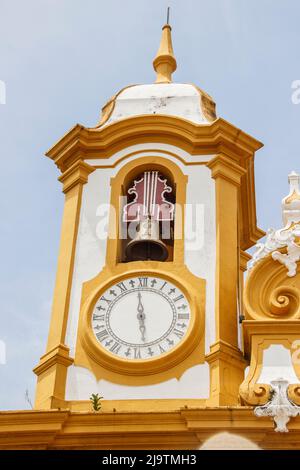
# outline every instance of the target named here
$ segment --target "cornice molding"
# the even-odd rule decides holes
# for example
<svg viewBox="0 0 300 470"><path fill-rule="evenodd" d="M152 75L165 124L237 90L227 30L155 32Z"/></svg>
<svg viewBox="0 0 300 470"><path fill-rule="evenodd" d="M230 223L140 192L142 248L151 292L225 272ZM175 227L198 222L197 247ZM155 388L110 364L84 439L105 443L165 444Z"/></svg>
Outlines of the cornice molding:
<svg viewBox="0 0 300 470"><path fill-rule="evenodd" d="M240 250L240 269L244 272L248 271L247 270L247 266L248 262L252 259L252 256L248 253L246 251Z"/></svg>
<svg viewBox="0 0 300 470"><path fill-rule="evenodd" d="M40 359L40 363L32 371L38 376L50 368L54 365L59 364L65 365L67 367L73 364L74 360L69 355L69 348L63 344L59 344L58 346L49 351L44 355Z"/></svg>
<svg viewBox="0 0 300 470"><path fill-rule="evenodd" d="M200 125L184 119L172 116L154 115L142 115L121 120L101 128L87 128L78 124L74 127L45 154L53 160L58 167L63 171L72 163L72 158L81 152L84 158L108 158L118 149L142 142L155 142L170 143L186 150L191 154L219 153L225 149L229 152L236 154L237 162L241 157L246 158L253 155L255 151L261 148L263 144L226 121L220 118L207 125Z"/></svg>
<svg viewBox="0 0 300 470"><path fill-rule="evenodd" d="M217 360L222 360L226 362L234 363L237 367L244 369L245 367L246 361L243 359L241 351L237 348L233 346L225 341L220 340L210 346L210 353L206 355L206 360L209 364Z"/></svg>
<svg viewBox="0 0 300 470"><path fill-rule="evenodd" d="M71 189L78 184L83 184L87 183L89 174L93 172L96 169L82 160L78 160L69 167L58 179L63 185L63 192L66 193Z"/></svg>
<svg viewBox="0 0 300 470"><path fill-rule="evenodd" d="M273 339L273 340L284 337L289 339L291 343L295 339L299 339L300 334L299 333L299 320L289 320L271 319L269 320L244 320L242 324L244 336L244 345L246 354L249 354L251 349L251 341L254 336L260 336L266 340Z"/></svg>
<svg viewBox="0 0 300 470"><path fill-rule="evenodd" d="M247 171L236 163L235 163L230 157L220 154L214 158L207 163L207 165L212 171L212 176L214 179L221 178L225 179L233 184L237 186L241 186L241 180L242 176L246 174Z"/></svg>
<svg viewBox="0 0 300 470"><path fill-rule="evenodd" d="M193 408L187 407L180 409L174 407L172 411L166 412L137 412L133 410L129 412L102 412L98 413L61 411L9 411L0 413L0 449L101 449L105 450L118 449L170 449L170 436L172 436L172 449L196 449L211 436L221 431L232 432L236 429L240 437L245 437L256 443L263 449L295 449L295 443L299 442L300 436L300 417L294 418L289 425L290 432L285 434L283 439L282 434L273 432L273 422L268 418L257 418L253 412L253 407L245 406L225 406L208 408L200 407Z"/></svg>

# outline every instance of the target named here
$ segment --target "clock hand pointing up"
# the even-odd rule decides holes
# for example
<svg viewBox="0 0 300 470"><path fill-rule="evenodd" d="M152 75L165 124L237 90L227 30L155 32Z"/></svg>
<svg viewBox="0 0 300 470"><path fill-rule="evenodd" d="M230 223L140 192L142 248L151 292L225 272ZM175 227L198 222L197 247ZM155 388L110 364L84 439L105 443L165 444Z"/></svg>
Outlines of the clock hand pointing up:
<svg viewBox="0 0 300 470"><path fill-rule="evenodd" d="M145 331L146 329L145 324L145 320L146 316L144 312L144 308L142 304L142 297L140 291L138 294L138 300L139 300L137 309L138 313L137 316L139 323L139 328L141 332L142 338L141 336L142 341L145 341L146 340L145 335Z"/></svg>

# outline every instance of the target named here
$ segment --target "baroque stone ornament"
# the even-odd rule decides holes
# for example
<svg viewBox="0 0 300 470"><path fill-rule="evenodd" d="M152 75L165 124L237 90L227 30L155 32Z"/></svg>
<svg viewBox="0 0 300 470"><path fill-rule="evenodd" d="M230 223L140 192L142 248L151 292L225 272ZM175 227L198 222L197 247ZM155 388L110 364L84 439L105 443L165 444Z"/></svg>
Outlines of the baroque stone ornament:
<svg viewBox="0 0 300 470"><path fill-rule="evenodd" d="M252 258L248 264L248 270L250 270L261 260L271 253L272 258L286 266L288 271L287 275L290 277L294 277L297 272L297 263L300 259L300 246L299 242L300 238L300 224L296 224L277 230L272 229L272 228L267 231L267 237L265 243L260 243L256 244L256 250ZM277 250L286 249L287 253L283 253Z"/></svg>
<svg viewBox="0 0 300 470"><path fill-rule="evenodd" d="M295 320L299 321L300 317L300 278L299 273L294 277L288 277L285 271L278 262L276 264L270 255L259 262L248 274L243 297L244 310L245 320L252 320L268 321L281 320Z"/></svg>
<svg viewBox="0 0 300 470"><path fill-rule="evenodd" d="M272 391L271 386L268 384L253 383L252 377L253 378L252 374L249 374L240 387L239 391L239 395L241 404L250 406L261 405L265 405L268 401L271 395Z"/></svg>
<svg viewBox="0 0 300 470"><path fill-rule="evenodd" d="M285 265L288 270L287 276L294 277L297 272L297 263L300 259L300 245L295 242L295 238L300 235L300 227L298 224L297 229L297 233L294 229L291 238L287 242L287 254L284 254L278 251L272 252L272 259L276 260Z"/></svg>
<svg viewBox="0 0 300 470"><path fill-rule="evenodd" d="M282 201L282 215L284 227L278 230L271 228L267 231L266 241L256 244L256 249L251 260L248 264L248 270L250 270L261 260L271 253L272 259L279 262L287 268L287 276L294 277L297 272L297 263L300 259L300 190L299 186L300 180L300 175L294 172L289 175L290 193Z"/></svg>
<svg viewBox="0 0 300 470"><path fill-rule="evenodd" d="M277 378L279 379L271 381L272 390L271 399L268 403L262 406L257 406L254 410L255 415L259 417L266 416L273 417L275 425L276 425L275 430L277 432L288 432L287 424L290 420L291 417L295 417L300 414L300 407L294 404L288 397L288 388L289 384L288 380L281 378Z"/></svg>

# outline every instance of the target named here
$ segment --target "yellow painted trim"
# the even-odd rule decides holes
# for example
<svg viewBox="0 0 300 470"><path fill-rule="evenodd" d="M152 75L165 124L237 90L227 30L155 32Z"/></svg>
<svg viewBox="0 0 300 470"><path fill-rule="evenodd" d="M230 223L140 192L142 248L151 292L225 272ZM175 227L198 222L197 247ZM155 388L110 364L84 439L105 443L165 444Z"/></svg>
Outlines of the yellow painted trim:
<svg viewBox="0 0 300 470"><path fill-rule="evenodd" d="M93 172L94 168L82 160L79 159L62 174L58 179L63 185L63 192L66 194L73 188L83 184L87 183L89 174Z"/></svg>
<svg viewBox="0 0 300 470"><path fill-rule="evenodd" d="M180 161L180 162L186 166L203 165L207 165L207 164L209 160L205 161L189 161L183 158L179 155L173 152L156 148L152 148L154 149L144 149L146 150L141 149L136 151L130 152L127 154L121 157L112 164L110 165L94 165L92 166L96 169L104 169L115 168L123 161L133 156L134 156L146 153L157 155L158 153L168 155L173 157Z"/></svg>
<svg viewBox="0 0 300 470"><path fill-rule="evenodd" d="M60 398L64 398L66 374L67 367L74 361L69 356L69 349L64 345L69 309L70 297L72 284L76 244L79 222L82 194L82 187L87 182L89 174L95 169L83 161L78 161L65 172L59 179L63 185L63 191L65 194L65 201L61 233L57 272L53 300L52 312L46 353L41 359L39 364L34 370L38 377L38 381L36 391L36 405L51 408L53 397Z"/></svg>
<svg viewBox="0 0 300 470"><path fill-rule="evenodd" d="M210 366L210 384L211 388L209 404L213 405L236 404L238 400L238 390L243 378L243 372L246 364L238 347L237 290L238 286L240 265L240 259L238 251L239 241L238 209L239 201L239 190L242 176L245 174L245 170L225 155L219 154L206 165L212 170L212 176L215 180L216 200L216 264L215 287L215 309L216 343L210 347L210 353L205 357Z"/></svg>
<svg viewBox="0 0 300 470"><path fill-rule="evenodd" d="M210 353L205 357L210 367L210 396L208 401L207 399L207 406L237 405L238 401L238 395L239 387L244 377L244 370L247 364L238 348L231 345L222 340L218 340L217 342L210 346Z"/></svg>
<svg viewBox="0 0 300 470"><path fill-rule="evenodd" d="M222 340L236 348L237 346L237 290L239 274L239 265L240 261L238 256L237 249L239 244L238 233L238 214L239 186L245 170L233 162L222 154L217 156L206 165L212 170L212 176L215 180L216 190L216 221L217 225L216 234L216 285L215 290L216 312L216 340Z"/></svg>
<svg viewBox="0 0 300 470"><path fill-rule="evenodd" d="M240 250L240 269L243 273L247 271L247 266L248 262L252 259L252 256L248 253L242 250Z"/></svg>
<svg viewBox="0 0 300 470"><path fill-rule="evenodd" d="M79 222L82 194L82 188L88 179L88 175L94 171L94 168L84 162L80 161L66 171L59 179L63 184L63 190L65 194L65 202L61 234L56 281L53 300L52 314L49 333L47 351L55 347L59 344L64 343L69 306L73 274L74 263L76 244Z"/></svg>
<svg viewBox="0 0 300 470"><path fill-rule="evenodd" d="M35 409L46 409L57 408L56 401L64 401L67 372L67 368L73 363L73 359L69 357L69 348L62 344L59 344L58 346L49 351L43 356L41 357L39 365L33 370L37 377L37 381L35 405Z"/></svg>
<svg viewBox="0 0 300 470"><path fill-rule="evenodd" d="M239 321L244 319L244 306L243 301L244 289L245 277L245 273L247 270L248 262L253 258L250 254L240 249L239 248L240 266L239 276L238 295L239 317ZM244 350L244 339L242 334L241 336L241 348L243 352ZM241 328L241 325L239 325L239 328Z"/></svg>
<svg viewBox="0 0 300 470"><path fill-rule="evenodd" d="M189 407L193 408L206 406L206 399L144 399L122 400L101 400L101 408L102 412L126 413L130 412L135 413L144 413L171 412ZM91 400L69 401L65 402L65 407L73 411L92 411Z"/></svg>
<svg viewBox="0 0 300 470"><path fill-rule="evenodd" d="M78 158L78 152L84 153L84 158L94 158L105 159L109 158L118 151L130 146L142 143L158 142L165 143L181 148L192 155L214 154L222 152L232 156L235 161L252 159L254 152L262 147L261 143L223 119L219 118L209 124L196 124L190 121L173 116L161 115L140 115L121 120L100 128L86 128L78 124L72 129L45 154L53 160L58 167L63 170L70 166L71 162Z"/></svg>
<svg viewBox="0 0 300 470"><path fill-rule="evenodd" d="M62 450L87 449L104 450L111 451L117 449L133 450L137 449L170 450L197 449L210 437L219 432L230 432L249 439L263 449L277 449L292 450L297 448L300 438L300 417L293 418L288 424L290 432L283 435L274 431L274 424L269 417L259 418L254 415L252 407L243 406L231 407L230 406L205 408L204 407L187 407L170 411L152 412L138 412L134 410L122 413L105 411L97 413L62 411L24 411L0 412L0 449L58 449Z"/></svg>
<svg viewBox="0 0 300 470"><path fill-rule="evenodd" d="M48 368L58 363L68 366L72 364L74 360L69 357L69 348L63 344L59 344L58 346L49 351L41 357L41 361L39 365L34 368L33 372L38 376L48 370Z"/></svg>

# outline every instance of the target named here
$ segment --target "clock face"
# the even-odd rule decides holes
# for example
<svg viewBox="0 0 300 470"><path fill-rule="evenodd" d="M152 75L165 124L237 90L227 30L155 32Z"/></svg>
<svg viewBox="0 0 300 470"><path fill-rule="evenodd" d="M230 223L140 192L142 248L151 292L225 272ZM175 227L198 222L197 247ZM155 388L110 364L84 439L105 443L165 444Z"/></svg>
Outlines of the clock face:
<svg viewBox="0 0 300 470"><path fill-rule="evenodd" d="M117 357L128 360L145 360L154 358L168 352L184 339L189 327L191 318L190 307L186 298L179 288L163 278L144 275L123 280L110 287L97 300L92 315L92 328L96 338L102 347Z"/></svg>

